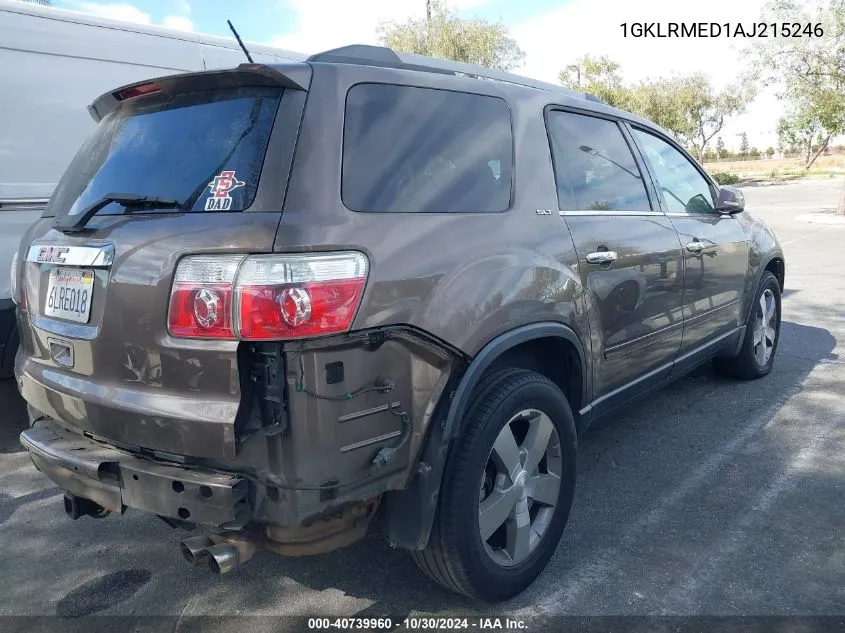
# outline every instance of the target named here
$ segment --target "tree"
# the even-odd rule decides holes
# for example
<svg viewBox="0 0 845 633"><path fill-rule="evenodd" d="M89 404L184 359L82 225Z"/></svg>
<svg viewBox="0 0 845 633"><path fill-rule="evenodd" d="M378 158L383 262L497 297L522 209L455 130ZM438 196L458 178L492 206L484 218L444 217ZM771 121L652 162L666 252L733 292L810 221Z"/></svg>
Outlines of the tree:
<svg viewBox="0 0 845 633"><path fill-rule="evenodd" d="M754 95L754 90L746 85L738 84L729 86L721 91L716 91L707 77L700 72L681 79L680 96L682 112L688 123L688 141L695 149L699 157L702 157L709 142L723 129L727 118L742 113Z"/></svg>
<svg viewBox="0 0 845 633"><path fill-rule="evenodd" d="M741 156L744 158L748 156L749 150L749 144L746 133L742 131L741 135L739 151Z"/></svg>
<svg viewBox="0 0 845 633"><path fill-rule="evenodd" d="M716 142L716 154L718 159L723 159L726 155L727 151L723 140L721 136L718 136Z"/></svg>
<svg viewBox="0 0 845 633"><path fill-rule="evenodd" d="M631 90L623 85L618 63L606 56L596 57L585 55L568 66L559 74L559 80L565 87L595 95L610 105L623 108L629 103Z"/></svg>
<svg viewBox="0 0 845 633"><path fill-rule="evenodd" d="M377 29L380 43L395 50L464 62L501 70L508 70L520 64L524 58L525 54L501 22L493 23L479 18L461 19L440 0L428 0L427 5L427 15L425 19L410 19L401 23L394 21L382 22Z"/></svg>
<svg viewBox="0 0 845 633"><path fill-rule="evenodd" d="M721 91L715 91L706 75L697 74L645 80L633 85L626 85L622 80L619 64L606 56L596 57L586 55L567 65L559 75L559 80L564 86L595 95L611 105L632 111L649 119L673 133L678 140L694 150L698 157L702 158L709 142L722 130L726 121L729 117L742 112L754 92L745 86L731 86Z"/></svg>
<svg viewBox="0 0 845 633"><path fill-rule="evenodd" d="M771 146L766 149L765 153L768 159L774 158L773 157L775 153L775 149Z"/></svg>
<svg viewBox="0 0 845 633"><path fill-rule="evenodd" d="M777 131L779 142L783 147L796 151L800 151L804 156L805 166L810 166L811 160L812 148L818 145L823 137L824 131L818 118L814 114L811 107L805 106L793 106L786 115L779 119L777 125Z"/></svg>
<svg viewBox="0 0 845 633"><path fill-rule="evenodd" d="M779 86L781 98L806 111L805 116L817 118L825 134L816 153L807 160L804 168L809 168L829 143L832 137L845 133L845 0L820 0L811 4L794 0L772 0L764 10L763 21L816 25L813 36L759 39L751 50L755 57L755 71L765 83ZM839 212L845 213L845 187Z"/></svg>
<svg viewBox="0 0 845 633"><path fill-rule="evenodd" d="M678 140L687 145L693 133L693 127L686 111L686 104L687 100L684 94L686 80L682 77L673 77L643 81L636 85L632 90L628 109L654 122L673 133Z"/></svg>

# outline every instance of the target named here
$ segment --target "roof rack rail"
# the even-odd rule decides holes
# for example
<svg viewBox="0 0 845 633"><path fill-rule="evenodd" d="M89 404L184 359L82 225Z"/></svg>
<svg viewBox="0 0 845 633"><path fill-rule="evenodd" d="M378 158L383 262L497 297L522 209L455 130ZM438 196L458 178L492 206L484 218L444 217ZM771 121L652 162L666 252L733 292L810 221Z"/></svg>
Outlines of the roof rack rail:
<svg viewBox="0 0 845 633"><path fill-rule="evenodd" d="M388 47L365 45L350 45L314 54L307 58L306 62L329 62L380 66L464 76L513 84L542 90L603 103L598 97L566 88L555 84L540 81L519 75L472 64L395 51Z"/></svg>
<svg viewBox="0 0 845 633"><path fill-rule="evenodd" d="M350 45L310 55L305 61L310 62L337 63L354 64L414 70L428 72L438 72L444 74L455 74L451 71L437 69L429 66L410 63L403 61L398 54L388 47L384 47L368 45Z"/></svg>

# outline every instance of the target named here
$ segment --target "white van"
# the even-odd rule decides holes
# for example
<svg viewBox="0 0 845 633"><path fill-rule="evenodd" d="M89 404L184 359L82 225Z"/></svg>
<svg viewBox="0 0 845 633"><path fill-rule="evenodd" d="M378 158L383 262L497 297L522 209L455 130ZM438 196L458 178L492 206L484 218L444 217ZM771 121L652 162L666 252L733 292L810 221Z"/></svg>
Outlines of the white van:
<svg viewBox="0 0 845 633"><path fill-rule="evenodd" d="M98 18L74 12L11 0L0 0L0 376L11 374L18 338L10 287L10 267L24 230L39 216L64 170L95 125L86 108L102 93L128 83L170 74L235 66L247 61L236 40ZM305 55L251 43L245 43L256 64L304 60Z"/></svg>

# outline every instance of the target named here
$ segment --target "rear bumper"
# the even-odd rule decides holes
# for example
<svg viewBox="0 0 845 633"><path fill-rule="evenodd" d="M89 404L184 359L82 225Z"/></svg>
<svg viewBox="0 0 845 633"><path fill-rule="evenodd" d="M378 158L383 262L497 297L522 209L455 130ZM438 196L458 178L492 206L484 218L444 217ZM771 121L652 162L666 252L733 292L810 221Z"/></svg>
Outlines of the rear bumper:
<svg viewBox="0 0 845 633"><path fill-rule="evenodd" d="M78 434L67 431L51 421L40 421L20 435L21 444L27 449L36 468L62 489L75 495L95 502L110 511L121 515L127 507L169 518L218 527L245 523L249 519L248 482L240 477L183 468L133 456Z"/></svg>

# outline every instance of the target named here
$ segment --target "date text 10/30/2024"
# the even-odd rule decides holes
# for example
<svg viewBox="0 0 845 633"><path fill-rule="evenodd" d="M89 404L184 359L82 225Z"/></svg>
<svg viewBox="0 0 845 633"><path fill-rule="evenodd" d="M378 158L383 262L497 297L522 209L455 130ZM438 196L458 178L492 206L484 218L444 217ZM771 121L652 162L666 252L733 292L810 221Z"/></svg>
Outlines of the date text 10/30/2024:
<svg viewBox="0 0 845 633"><path fill-rule="evenodd" d="M390 618L308 618L308 629L315 630L386 630L401 629L419 631L472 630L484 631L507 630L527 630L527 625L524 620L505 617L477 617L473 618L457 617L453 618L433 617L410 617L400 620L394 620Z"/></svg>
<svg viewBox="0 0 845 633"><path fill-rule="evenodd" d="M737 23L698 22L690 23L633 22L620 24L624 37L645 38L717 38L721 37L736 38L787 38L810 37L819 38L825 36L822 23L808 23L790 22L776 23L756 22L747 24Z"/></svg>

